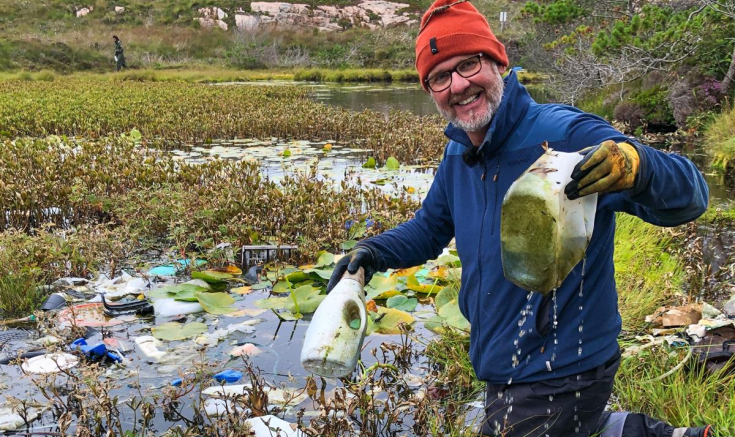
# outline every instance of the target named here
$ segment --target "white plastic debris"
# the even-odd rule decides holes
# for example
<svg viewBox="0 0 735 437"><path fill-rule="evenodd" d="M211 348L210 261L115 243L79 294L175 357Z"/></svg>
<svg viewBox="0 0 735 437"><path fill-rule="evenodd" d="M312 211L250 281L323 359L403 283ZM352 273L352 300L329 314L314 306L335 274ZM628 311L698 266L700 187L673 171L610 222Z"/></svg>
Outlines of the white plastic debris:
<svg viewBox="0 0 735 437"><path fill-rule="evenodd" d="M12 431L26 427L26 421L22 416L18 414L16 409L15 409L7 403L0 404L0 431ZM39 409L30 407L25 410L24 413L28 422L29 423L35 420L40 416L41 412Z"/></svg>
<svg viewBox="0 0 735 437"><path fill-rule="evenodd" d="M54 373L74 367L78 364L78 360L76 356L66 353L54 353L52 354L41 355L29 359L21 364L21 368L27 373L40 374Z"/></svg>
<svg viewBox="0 0 735 437"><path fill-rule="evenodd" d="M252 430L255 434L255 437L271 437L277 435L283 437L301 437L305 435L295 427L295 424L292 424L272 415L265 416L248 419L246 422L250 424Z"/></svg>
<svg viewBox="0 0 735 437"><path fill-rule="evenodd" d="M161 298L153 300L152 304L156 316L166 317L196 313L204 311L199 302L192 302L178 301L171 298Z"/></svg>
<svg viewBox="0 0 735 437"><path fill-rule="evenodd" d="M583 259L588 244L592 236L598 195L594 194L570 201L564 192L564 188L571 180L571 174L575 166L583 157L578 153L566 153L549 149L513 183L503 199L501 218L501 250L504 275L509 280L523 289L547 294L560 286L572 269Z"/></svg>
<svg viewBox="0 0 735 437"><path fill-rule="evenodd" d="M96 282L92 284L93 289L100 294L104 294L106 298L113 298L136 294L142 294L148 287L149 283L145 278L139 277L134 277L123 271L121 276L111 279L104 275L101 275ZM89 302L99 301L102 299L98 297Z"/></svg>
<svg viewBox="0 0 735 437"><path fill-rule="evenodd" d="M222 339L236 332L240 332L245 334L249 334L255 332L255 329L251 326L260 322L258 319L253 319L240 323L230 325L222 329L217 329L213 332L200 335L195 341L197 344L209 346L216 344Z"/></svg>
<svg viewBox="0 0 735 437"><path fill-rule="evenodd" d="M166 351L164 350L164 346L159 340L152 336L142 336L135 339L136 344L141 353L150 359L155 361L159 361L166 356Z"/></svg>

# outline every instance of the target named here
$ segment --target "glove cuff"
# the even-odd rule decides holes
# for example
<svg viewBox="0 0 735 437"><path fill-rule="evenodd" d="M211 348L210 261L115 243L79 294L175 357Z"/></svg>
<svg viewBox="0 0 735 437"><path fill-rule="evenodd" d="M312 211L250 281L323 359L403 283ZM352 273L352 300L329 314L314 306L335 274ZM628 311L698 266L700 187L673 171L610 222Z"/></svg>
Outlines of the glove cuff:
<svg viewBox="0 0 735 437"><path fill-rule="evenodd" d="M362 248L366 249L370 252L373 259L373 266L376 272L383 272L387 270L387 268L385 260L381 253L374 247L365 241L359 242L361 243L356 244L355 249Z"/></svg>
<svg viewBox="0 0 735 437"><path fill-rule="evenodd" d="M633 180L630 183L630 188L634 187L639 174L640 164L640 157L638 151L636 147L626 142L621 142L616 144L622 151L626 157L632 168L631 173L629 173L633 176Z"/></svg>

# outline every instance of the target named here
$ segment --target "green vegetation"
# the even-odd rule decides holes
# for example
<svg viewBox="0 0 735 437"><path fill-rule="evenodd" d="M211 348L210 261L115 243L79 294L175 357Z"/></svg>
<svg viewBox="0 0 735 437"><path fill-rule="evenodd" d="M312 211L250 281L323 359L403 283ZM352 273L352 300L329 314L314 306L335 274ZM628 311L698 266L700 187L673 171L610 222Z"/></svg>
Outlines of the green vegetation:
<svg viewBox="0 0 735 437"><path fill-rule="evenodd" d="M381 164L391 156L404 163L432 162L439 159L444 148L443 123L439 117L419 117L406 112L394 111L387 119L381 114L370 111L357 113L316 103L307 98L306 91L295 87L214 86L193 84L125 81L117 82L60 79L53 82L0 81L0 126L6 126L3 131L5 136L44 136L50 134L96 138L111 134L118 135L137 128L148 141L203 142L215 139L250 138L278 138L322 139L353 142L356 147L369 149Z"/></svg>
<svg viewBox="0 0 735 437"><path fill-rule="evenodd" d="M706 136L709 147L708 150L713 159L713 167L719 171L724 172L730 172L735 170L735 110L731 110L724 112L713 120L711 124L707 127Z"/></svg>
<svg viewBox="0 0 735 437"><path fill-rule="evenodd" d="M45 295L42 286L43 285L42 274L37 270L26 268L20 271L10 272L2 272L0 268L0 317L6 318L27 316L37 309L41 303Z"/></svg>

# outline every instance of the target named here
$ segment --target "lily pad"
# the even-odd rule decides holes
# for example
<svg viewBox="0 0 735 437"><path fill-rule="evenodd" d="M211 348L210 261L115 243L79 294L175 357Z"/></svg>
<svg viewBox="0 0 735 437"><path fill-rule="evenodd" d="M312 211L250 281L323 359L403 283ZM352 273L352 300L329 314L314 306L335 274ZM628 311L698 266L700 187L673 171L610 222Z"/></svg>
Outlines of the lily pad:
<svg viewBox="0 0 735 437"><path fill-rule="evenodd" d="M258 300L253 303L256 307L267 309L282 309L286 307L286 299L290 300L290 297L280 297L276 298L270 297L272 298L267 298Z"/></svg>
<svg viewBox="0 0 735 437"><path fill-rule="evenodd" d="M206 288L192 284L176 284L151 290L146 292L146 296L150 298L167 298L182 292L185 291L200 292L204 292L208 291Z"/></svg>
<svg viewBox="0 0 735 437"><path fill-rule="evenodd" d="M379 307L375 322L371 317L368 320L367 334L378 333L387 334L391 335L400 333L399 324L412 324L415 320L411 315L403 311L396 309Z"/></svg>
<svg viewBox="0 0 735 437"><path fill-rule="evenodd" d="M364 163L362 167L365 168L374 169L376 166L376 162L374 157L369 157L369 158L366 163Z"/></svg>
<svg viewBox="0 0 735 437"><path fill-rule="evenodd" d="M434 299L434 303L436 308L438 312L445 304L453 302L456 303L458 302L458 291L453 287L446 287L438 293Z"/></svg>
<svg viewBox="0 0 735 437"><path fill-rule="evenodd" d="M302 271L297 270L286 275L285 277L289 282L293 283L297 283L302 282L308 279L309 277L307 274Z"/></svg>
<svg viewBox="0 0 735 437"><path fill-rule="evenodd" d="M274 285L272 289L273 293L287 293L291 291L291 287L292 285L290 282L286 281L279 281Z"/></svg>
<svg viewBox="0 0 735 437"><path fill-rule="evenodd" d="M227 293L197 293L196 297L203 309L210 314L226 314L234 311L235 309L230 306L236 301Z"/></svg>
<svg viewBox="0 0 735 437"><path fill-rule="evenodd" d="M319 269L315 268L311 269L305 270L305 273L308 273L310 277L316 280L326 280L328 281L331 277L333 270L332 268L326 269Z"/></svg>
<svg viewBox="0 0 735 437"><path fill-rule="evenodd" d="M402 311L411 312L415 311L415 310L419 301L415 298L409 298L404 295L396 295L387 299L386 304L388 308L394 308Z"/></svg>
<svg viewBox="0 0 735 437"><path fill-rule="evenodd" d="M216 268L208 270L206 271L209 272L219 272L237 276L243 274L242 270L238 267L234 265L227 265L225 266Z"/></svg>
<svg viewBox="0 0 735 437"><path fill-rule="evenodd" d="M391 274L397 277L407 277L411 275L413 275L421 269L421 266L417 266L413 267L404 269L399 269L392 272Z"/></svg>
<svg viewBox="0 0 735 437"><path fill-rule="evenodd" d="M419 283L415 275L410 275L407 279L407 288L416 292L426 294L431 294L438 293L444 288L435 284L423 284Z"/></svg>
<svg viewBox="0 0 735 437"><path fill-rule="evenodd" d="M401 293L397 289L398 284L397 277L392 275L388 276L374 275L370 282L365 288L367 299L386 299Z"/></svg>
<svg viewBox="0 0 735 437"><path fill-rule="evenodd" d="M168 322L152 328L152 335L157 339L170 341L181 340L197 336L207 331L207 327L205 323L195 322L186 324L182 324L175 322Z"/></svg>
<svg viewBox="0 0 735 437"><path fill-rule="evenodd" d="M272 283L269 281L263 281L252 285L252 290L254 291L266 289L272 286Z"/></svg>
<svg viewBox="0 0 735 437"><path fill-rule="evenodd" d="M326 296L321 294L321 289L306 285L293 290L292 297L286 298L286 303L285 308L290 311L296 313L313 313ZM295 303L293 297L295 297L296 301Z"/></svg>
<svg viewBox="0 0 735 437"><path fill-rule="evenodd" d="M357 240L349 240L340 244L340 249L345 250L349 250L353 249L356 244L357 244Z"/></svg>
<svg viewBox="0 0 735 437"><path fill-rule="evenodd" d="M452 301L444 305L443 305L438 314L444 321L448 325L455 328L463 330L470 330L470 323L464 318L456 301Z"/></svg>
<svg viewBox="0 0 735 437"><path fill-rule="evenodd" d="M441 256L437 258L437 263L440 265L447 265L453 267L461 267L461 263L460 259L457 255L450 253Z"/></svg>
<svg viewBox="0 0 735 437"><path fill-rule="evenodd" d="M192 288L188 288L177 293L173 298L178 301L196 302L198 300L195 293L202 292L206 292L206 290L197 290ZM201 286L196 288L202 288Z"/></svg>
<svg viewBox="0 0 735 437"><path fill-rule="evenodd" d="M234 278L233 274L228 272L224 272L219 270L209 269L211 270L206 270L200 273L212 279L217 280L226 280ZM204 279L206 282L206 278L202 277L201 279ZM240 274L242 273L240 270Z"/></svg>
<svg viewBox="0 0 735 437"><path fill-rule="evenodd" d="M398 160L394 157L393 158L392 156L387 159L386 163L386 167L391 170L396 170L400 168L400 164Z"/></svg>
<svg viewBox="0 0 735 437"><path fill-rule="evenodd" d="M331 264L334 264L335 255L325 251L322 251L318 253L318 257L317 262L315 266L315 268L323 267L333 265Z"/></svg>
<svg viewBox="0 0 735 437"><path fill-rule="evenodd" d="M304 316L300 314L294 314L288 311L276 312L278 311L273 310L273 311L279 319L283 320L284 321L295 321L300 319Z"/></svg>

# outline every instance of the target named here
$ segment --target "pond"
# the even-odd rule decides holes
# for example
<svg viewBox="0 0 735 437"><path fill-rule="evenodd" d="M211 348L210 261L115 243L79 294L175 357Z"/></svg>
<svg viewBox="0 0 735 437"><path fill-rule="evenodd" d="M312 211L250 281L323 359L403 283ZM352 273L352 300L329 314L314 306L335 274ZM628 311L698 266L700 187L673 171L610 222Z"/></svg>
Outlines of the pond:
<svg viewBox="0 0 735 437"><path fill-rule="evenodd" d="M323 103L337 106L356 111L361 111L367 109L387 114L392 110L405 110L421 116L438 114L436 107L427 93L417 84L345 84L287 81L260 81L256 82L233 82L219 85L234 85L241 84L267 86L300 86L310 89L314 100ZM525 86L533 98L540 103L553 102L553 98L543 86L534 84Z"/></svg>

